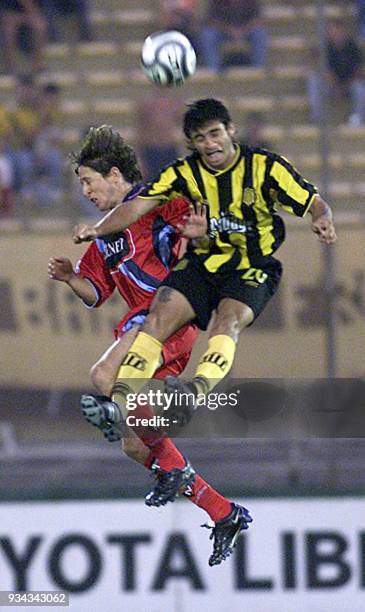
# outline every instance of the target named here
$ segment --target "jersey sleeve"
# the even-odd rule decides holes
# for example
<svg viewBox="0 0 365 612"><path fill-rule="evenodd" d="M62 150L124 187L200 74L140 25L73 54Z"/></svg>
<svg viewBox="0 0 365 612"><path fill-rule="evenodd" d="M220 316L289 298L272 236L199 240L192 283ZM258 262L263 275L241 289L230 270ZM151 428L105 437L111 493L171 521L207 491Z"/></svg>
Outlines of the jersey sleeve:
<svg viewBox="0 0 365 612"><path fill-rule="evenodd" d="M276 204L289 213L303 218L311 206L314 197L318 192L316 187L312 184L304 179L288 160L280 156L273 156L271 167L269 174L269 185L270 193Z"/></svg>
<svg viewBox="0 0 365 612"><path fill-rule="evenodd" d="M186 183L179 171L179 163L183 163L178 160L176 162L164 168L154 181L147 184L138 195L140 197L146 199L155 199L163 201L168 201L182 196L187 197L189 196Z"/></svg>
<svg viewBox="0 0 365 612"><path fill-rule="evenodd" d="M159 212L163 218L166 223L172 226L176 229L177 225L184 223L183 217L189 213L189 209L190 205L189 201L184 198L176 198L166 203L160 207Z"/></svg>
<svg viewBox="0 0 365 612"><path fill-rule="evenodd" d="M97 307L104 303L114 291L115 285L114 281L107 267L101 251L99 251L96 241L92 243L76 265L76 273L89 281L95 289L95 302L91 307Z"/></svg>

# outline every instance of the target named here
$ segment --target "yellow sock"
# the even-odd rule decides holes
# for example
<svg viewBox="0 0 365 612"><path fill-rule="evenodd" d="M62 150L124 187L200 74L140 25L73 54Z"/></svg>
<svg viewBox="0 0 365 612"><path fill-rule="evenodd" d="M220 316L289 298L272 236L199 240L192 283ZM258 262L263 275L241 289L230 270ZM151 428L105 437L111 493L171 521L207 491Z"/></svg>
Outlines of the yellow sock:
<svg viewBox="0 0 365 612"><path fill-rule="evenodd" d="M194 381L199 393L209 393L216 385L229 371L233 363L236 347L234 340L228 336L222 334L214 336L209 339L207 352L205 352L200 361L194 377Z"/></svg>
<svg viewBox="0 0 365 612"><path fill-rule="evenodd" d="M125 406L127 394L139 392L147 380L151 378L160 364L162 345L158 340L143 332L139 332L136 338L125 357L119 370L112 391L112 399L117 402L125 417Z"/></svg>

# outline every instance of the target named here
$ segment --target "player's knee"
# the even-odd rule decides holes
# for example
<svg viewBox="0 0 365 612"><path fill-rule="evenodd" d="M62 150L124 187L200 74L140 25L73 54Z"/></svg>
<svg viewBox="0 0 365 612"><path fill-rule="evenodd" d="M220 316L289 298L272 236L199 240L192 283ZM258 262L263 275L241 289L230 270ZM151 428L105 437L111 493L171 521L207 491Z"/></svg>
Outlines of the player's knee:
<svg viewBox="0 0 365 612"><path fill-rule="evenodd" d="M98 362L93 365L90 371L90 376L93 386L97 389L99 393L103 395L110 396L112 389L113 384L113 380L109 374L108 369L105 364Z"/></svg>
<svg viewBox="0 0 365 612"><path fill-rule="evenodd" d="M253 321L254 316L252 310L247 307L247 308L238 312L228 312L218 313L211 330L211 335L225 334L233 338L233 339L237 339L241 331Z"/></svg>
<svg viewBox="0 0 365 612"><path fill-rule="evenodd" d="M142 331L160 340L160 338L164 336L164 332L166 328L166 321L163 320L163 317L159 311L153 311L155 312L150 312L145 321L142 327Z"/></svg>
<svg viewBox="0 0 365 612"><path fill-rule="evenodd" d="M152 336L161 342L165 342L175 331L183 326L192 318L191 313L186 313L186 311L182 311L180 312L178 308L170 310L163 308L160 302L153 304L149 313L142 327L142 331Z"/></svg>

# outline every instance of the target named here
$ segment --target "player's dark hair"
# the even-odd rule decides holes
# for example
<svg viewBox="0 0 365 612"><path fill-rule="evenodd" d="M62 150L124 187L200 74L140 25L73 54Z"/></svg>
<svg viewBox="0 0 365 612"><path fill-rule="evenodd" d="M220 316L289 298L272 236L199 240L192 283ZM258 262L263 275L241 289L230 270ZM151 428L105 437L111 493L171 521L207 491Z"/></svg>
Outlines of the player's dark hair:
<svg viewBox="0 0 365 612"><path fill-rule="evenodd" d="M211 98L198 100L188 105L188 109L185 113L183 120L183 128L185 136L189 139L192 132L200 128L209 121L216 120L220 121L227 127L231 120L230 114L225 106L218 100Z"/></svg>
<svg viewBox="0 0 365 612"><path fill-rule="evenodd" d="M123 175L124 179L133 184L142 180L142 175L138 165L137 159L133 149L127 145L121 135L110 126L104 125L98 127L91 127L88 131L79 151L71 153L71 160L75 167L76 175L80 166L85 166L91 168L105 177L110 171L112 167L117 167Z"/></svg>

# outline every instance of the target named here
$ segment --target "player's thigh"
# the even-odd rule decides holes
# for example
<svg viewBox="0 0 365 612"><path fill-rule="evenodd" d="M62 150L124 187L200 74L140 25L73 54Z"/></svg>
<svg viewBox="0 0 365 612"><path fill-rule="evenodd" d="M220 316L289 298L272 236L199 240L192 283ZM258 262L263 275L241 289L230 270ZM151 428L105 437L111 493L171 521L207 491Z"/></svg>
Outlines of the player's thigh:
<svg viewBox="0 0 365 612"><path fill-rule="evenodd" d="M279 261L272 257L261 269L253 267L242 271L236 271L227 276L219 289L221 298L217 310L217 315L211 331L211 335L222 333L229 335L236 340L240 331L252 324L265 308L279 286L282 272L282 267Z"/></svg>
<svg viewBox="0 0 365 612"><path fill-rule="evenodd" d="M189 321L193 320L199 329L206 330L210 322L212 314L217 306L220 297L218 292L212 283L212 274L208 273L200 261L198 257L191 256L187 256L181 260L177 264L162 285L170 288L178 293L185 306L186 310L190 317Z"/></svg>
<svg viewBox="0 0 365 612"><path fill-rule="evenodd" d="M142 330L146 333L151 335L163 343L176 331L195 317L194 310L185 296L178 291L168 286L161 286L158 290L150 308L150 312L143 325Z"/></svg>

